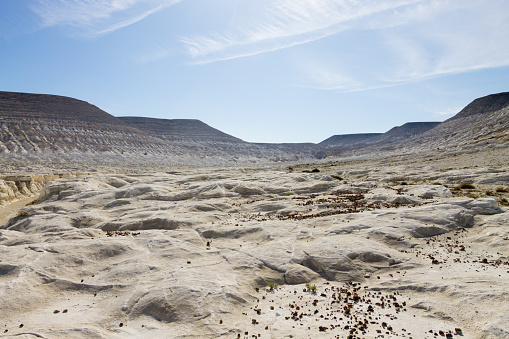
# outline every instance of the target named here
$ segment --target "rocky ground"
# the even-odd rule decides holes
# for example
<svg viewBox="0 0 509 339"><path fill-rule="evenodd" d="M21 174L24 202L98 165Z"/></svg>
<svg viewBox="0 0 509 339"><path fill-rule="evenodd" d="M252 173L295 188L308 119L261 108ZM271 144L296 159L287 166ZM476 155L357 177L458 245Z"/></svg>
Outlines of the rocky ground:
<svg viewBox="0 0 509 339"><path fill-rule="evenodd" d="M127 337L180 338L486 338L509 338L509 201L509 158L502 151L454 155L442 153L326 163L257 168L179 168L163 171L110 171L104 168L93 174L84 171L55 178L38 191L37 187L4 201L2 216L12 203L39 193L38 200L24 207L0 227L0 336L22 338L123 338ZM18 187L15 180L4 180L4 187Z"/></svg>

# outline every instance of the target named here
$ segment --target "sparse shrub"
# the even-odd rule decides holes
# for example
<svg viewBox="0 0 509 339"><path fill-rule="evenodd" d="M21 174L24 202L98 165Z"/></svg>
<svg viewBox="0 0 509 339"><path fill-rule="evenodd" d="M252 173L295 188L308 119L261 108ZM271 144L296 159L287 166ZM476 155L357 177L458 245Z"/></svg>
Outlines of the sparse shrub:
<svg viewBox="0 0 509 339"><path fill-rule="evenodd" d="M489 191L489 190L484 193L488 196L495 196L496 195L493 191Z"/></svg>
<svg viewBox="0 0 509 339"><path fill-rule="evenodd" d="M509 202L506 198L502 198L499 200L499 204L505 206L509 206Z"/></svg>
<svg viewBox="0 0 509 339"><path fill-rule="evenodd" d="M25 211L20 211L18 214L18 216L26 216L29 214Z"/></svg>
<svg viewBox="0 0 509 339"><path fill-rule="evenodd" d="M320 172L320 170L316 168L315 167L312 171L311 169L311 173L316 173Z"/></svg>
<svg viewBox="0 0 509 339"><path fill-rule="evenodd" d="M316 285L313 284L312 286L310 283L306 283L306 287L307 291L314 293L316 293L317 289Z"/></svg>
<svg viewBox="0 0 509 339"><path fill-rule="evenodd" d="M408 183L404 181L399 184L401 185L408 185Z"/></svg>
<svg viewBox="0 0 509 339"><path fill-rule="evenodd" d="M467 194L467 197L475 199L479 198L479 196L475 194L471 193Z"/></svg>
<svg viewBox="0 0 509 339"><path fill-rule="evenodd" d="M509 190L504 187L497 187L496 190L497 193L504 193L509 192Z"/></svg>
<svg viewBox="0 0 509 339"><path fill-rule="evenodd" d="M267 286L269 289L271 291L275 289L279 286L276 282L269 282L267 285Z"/></svg>
<svg viewBox="0 0 509 339"><path fill-rule="evenodd" d="M399 200L393 202L393 204L397 207L401 206L402 202L401 204L401 201L397 201Z"/></svg>
<svg viewBox="0 0 509 339"><path fill-rule="evenodd" d="M463 189L475 189L475 186L473 184L469 183L461 183L458 187L458 188Z"/></svg>

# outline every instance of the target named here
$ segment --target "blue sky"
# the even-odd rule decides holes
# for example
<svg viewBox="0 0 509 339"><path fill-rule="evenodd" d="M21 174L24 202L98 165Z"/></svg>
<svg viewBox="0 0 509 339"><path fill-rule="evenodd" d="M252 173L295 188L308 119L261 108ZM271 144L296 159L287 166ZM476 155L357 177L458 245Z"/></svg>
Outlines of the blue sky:
<svg viewBox="0 0 509 339"><path fill-rule="evenodd" d="M442 121L452 116L477 97L509 90L509 0L193 0L0 0L0 90L63 95L85 100L116 116L137 116L199 119L214 127L247 141L258 142L319 142L335 134L383 132L409 121Z"/></svg>

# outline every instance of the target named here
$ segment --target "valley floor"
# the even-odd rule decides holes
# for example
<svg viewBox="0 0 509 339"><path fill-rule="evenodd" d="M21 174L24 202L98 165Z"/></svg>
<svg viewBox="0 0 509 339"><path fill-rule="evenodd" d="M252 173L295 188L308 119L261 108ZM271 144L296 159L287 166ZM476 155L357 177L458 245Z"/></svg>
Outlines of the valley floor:
<svg viewBox="0 0 509 339"><path fill-rule="evenodd" d="M454 155L446 152L423 155L409 155L305 164L240 167L180 167L124 170L120 167L51 169L33 165L32 173L11 166L7 175L52 175L56 178L44 185L35 203L22 207L35 198L20 195L17 201L0 209L0 337L31 338L381 338L509 338L509 151L497 149Z"/></svg>

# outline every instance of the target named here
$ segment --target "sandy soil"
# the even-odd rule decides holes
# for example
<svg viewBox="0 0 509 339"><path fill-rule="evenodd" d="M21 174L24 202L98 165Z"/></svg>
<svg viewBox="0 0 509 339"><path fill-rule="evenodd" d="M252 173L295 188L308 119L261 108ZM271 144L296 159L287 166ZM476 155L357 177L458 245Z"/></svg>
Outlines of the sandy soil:
<svg viewBox="0 0 509 339"><path fill-rule="evenodd" d="M0 225L4 225L6 223L12 218L16 216L19 212L21 208L37 200L37 197L29 197L17 201L13 203L6 206L0 206Z"/></svg>

